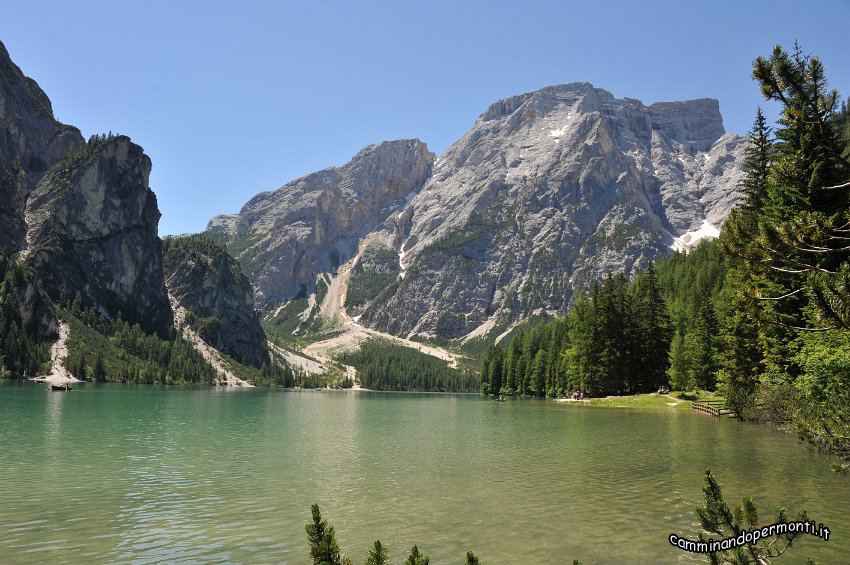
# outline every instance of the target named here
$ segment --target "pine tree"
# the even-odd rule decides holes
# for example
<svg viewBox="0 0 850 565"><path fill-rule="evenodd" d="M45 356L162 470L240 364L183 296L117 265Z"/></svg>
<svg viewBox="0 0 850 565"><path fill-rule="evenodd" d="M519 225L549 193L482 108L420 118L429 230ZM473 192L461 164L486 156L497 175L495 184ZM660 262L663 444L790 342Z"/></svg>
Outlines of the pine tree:
<svg viewBox="0 0 850 565"><path fill-rule="evenodd" d="M517 392L517 373L522 353L521 342L522 333L512 338L509 344L506 359L504 372L506 375L506 381L505 386L508 393L513 393Z"/></svg>
<svg viewBox="0 0 850 565"><path fill-rule="evenodd" d="M736 290L727 305L726 324L721 342L722 348L720 363L722 368L717 375L722 384L721 391L726 400L728 408L732 409L739 419L750 418L755 407L755 399L760 376L763 370L763 356L759 339L759 329L757 316L753 311L753 304L745 299L740 292ZM737 290L747 283L741 278L747 276L745 269L733 268L729 276L731 287Z"/></svg>
<svg viewBox="0 0 850 565"><path fill-rule="evenodd" d="M387 549L380 543L382 542L376 540L373 549L370 550L364 565L389 565L389 555Z"/></svg>
<svg viewBox="0 0 850 565"><path fill-rule="evenodd" d="M490 394L490 366L491 360L494 355L494 348L497 346L490 346L482 362L480 377L480 393L485 395Z"/></svg>
<svg viewBox="0 0 850 565"><path fill-rule="evenodd" d="M88 380L88 375L87 360L84 352L81 352L77 366L77 370L74 374L74 376L82 381Z"/></svg>
<svg viewBox="0 0 850 565"><path fill-rule="evenodd" d="M646 376L641 381L638 392L656 389L667 382L667 372L670 365L669 355L673 333L672 323L668 310L668 306L659 286L655 265L651 262L639 282L636 313L639 336L639 354L633 355L635 365L632 372Z"/></svg>
<svg viewBox="0 0 850 565"><path fill-rule="evenodd" d="M848 207L850 200L850 164L843 154L845 147L835 126L838 95L836 90L828 91L824 68L819 58L803 54L798 44L791 55L777 45L770 58L756 58L752 76L759 82L764 98L781 102L783 107L776 134L775 153L770 170L767 202L756 234L748 237L753 243L748 260L765 264L767 284L752 293L755 298L777 303L765 310L771 321L791 328L803 326L806 302L811 301L817 309L823 324L850 329L850 319L842 316L843 302L839 300L837 310L834 298L843 296L842 263L847 263L850 250L846 244L846 234L850 226ZM789 340L794 336L786 335L784 339Z"/></svg>
<svg viewBox="0 0 850 565"><path fill-rule="evenodd" d="M766 202L768 194L768 182L769 178L772 147L772 143L770 138L771 130L767 125L765 116L759 106L753 128L749 134L743 166L746 175L739 185L745 199L741 207L745 211L760 211Z"/></svg>
<svg viewBox="0 0 850 565"><path fill-rule="evenodd" d="M494 349L494 354L489 364L489 381L490 391L492 395L498 395L500 392L502 384L503 358L503 353L500 347L496 346Z"/></svg>
<svg viewBox="0 0 850 565"><path fill-rule="evenodd" d="M474 555L472 551L468 551L466 557L466 565L480 565L480 561L479 558Z"/></svg>
<svg viewBox="0 0 850 565"><path fill-rule="evenodd" d="M314 565L342 565L339 547L335 539L334 530L333 526L329 525L326 520L322 519L318 504L311 505L312 522L308 522L305 527L310 548L310 557Z"/></svg>
<svg viewBox="0 0 850 565"><path fill-rule="evenodd" d="M730 509L724 499L719 485L709 470L706 468L703 491L705 500L696 508L696 514L703 529L721 539L738 536L745 530L752 532L760 528L757 509L752 497L745 497L741 505ZM770 563L770 559L780 556L802 535L802 530L794 532L774 535L724 551L712 552L708 554L709 562L714 564L727 563L734 565L752 565L764 563ZM781 508L776 515L773 523L784 523L788 521L785 509ZM797 515L797 521L808 521L807 513L804 511ZM710 541L704 532L699 532L699 540L706 542Z"/></svg>
<svg viewBox="0 0 850 565"><path fill-rule="evenodd" d="M545 392L545 374L546 370L545 357L545 353L544 349L539 349L535 355L532 365L532 377L531 381L533 389L533 394L540 396Z"/></svg>
<svg viewBox="0 0 850 565"><path fill-rule="evenodd" d="M719 367L718 352L718 341L719 327L714 306L706 298L700 308L694 330L690 336L690 342L688 346L691 362L691 377L698 387L705 390L714 390L716 385L716 378Z"/></svg>
<svg viewBox="0 0 850 565"><path fill-rule="evenodd" d="M421 554L416 545L411 548L411 552L405 562L405 565L430 565L430 558L426 555Z"/></svg>
<svg viewBox="0 0 850 565"><path fill-rule="evenodd" d="M106 382L106 372L102 353L98 352L96 359L95 364L93 371L93 377L96 382Z"/></svg>
<svg viewBox="0 0 850 565"><path fill-rule="evenodd" d="M692 389L695 384L691 376L691 366L684 334L677 331L673 339L669 355L669 367L668 371L671 387L676 390L687 391Z"/></svg>

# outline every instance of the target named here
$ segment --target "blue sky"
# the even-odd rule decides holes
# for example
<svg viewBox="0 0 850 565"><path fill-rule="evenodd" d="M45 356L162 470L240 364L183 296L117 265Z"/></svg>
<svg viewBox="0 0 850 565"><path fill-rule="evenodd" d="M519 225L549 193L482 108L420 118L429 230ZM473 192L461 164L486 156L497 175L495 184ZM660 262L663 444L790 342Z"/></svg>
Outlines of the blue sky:
<svg viewBox="0 0 850 565"><path fill-rule="evenodd" d="M193 2L46 2L32 0L6 2L0 22L0 36L16 63L47 92L59 120L80 127L85 136L109 130L130 135L153 158L152 182L162 213L161 234L202 231L211 215L236 212L250 196L326 166L344 164L362 146L386 139L418 137L438 154L464 133L493 100L562 82L589 81L619 97L628 96L650 102L707 97L719 98L727 131L743 133L750 127L756 106L763 103L750 76L751 60L780 42L790 48L795 39L824 60L831 83L844 94L850 93L850 0L831 0L803 2L745 0L689 2L610 1L508 2L417 1Z"/></svg>

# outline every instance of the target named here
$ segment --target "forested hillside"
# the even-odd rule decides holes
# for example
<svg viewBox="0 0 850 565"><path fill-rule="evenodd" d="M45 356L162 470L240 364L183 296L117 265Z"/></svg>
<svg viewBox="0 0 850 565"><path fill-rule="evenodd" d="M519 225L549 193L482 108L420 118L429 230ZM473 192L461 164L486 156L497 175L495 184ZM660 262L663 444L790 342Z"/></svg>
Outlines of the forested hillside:
<svg viewBox="0 0 850 565"><path fill-rule="evenodd" d="M0 253L0 378L23 376L33 376L50 369L50 341L44 331L39 331L38 316L47 316L52 322L52 314L47 306L48 300L39 290L31 270L14 256L5 256Z"/></svg>
<svg viewBox="0 0 850 565"><path fill-rule="evenodd" d="M362 387L375 390L459 392L472 392L478 390L478 379L472 372L451 368L446 361L382 339L370 339L362 344L359 350L342 353L338 358L340 362L357 368L359 383Z"/></svg>

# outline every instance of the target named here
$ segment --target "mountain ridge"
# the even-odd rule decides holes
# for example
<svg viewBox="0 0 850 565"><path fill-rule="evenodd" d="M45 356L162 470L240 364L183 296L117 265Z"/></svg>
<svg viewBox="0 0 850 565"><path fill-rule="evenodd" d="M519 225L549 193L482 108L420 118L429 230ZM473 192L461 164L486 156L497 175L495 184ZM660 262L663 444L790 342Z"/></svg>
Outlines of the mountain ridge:
<svg viewBox="0 0 850 565"><path fill-rule="evenodd" d="M737 199L745 138L725 132L718 100L709 98L646 105L633 98L616 99L609 91L576 81L504 98L491 103L464 135L433 161L427 177L401 205L396 200L381 222L378 214L361 226L359 241L376 247L372 255L386 256L389 249L399 255L395 268L385 259L379 268L361 269L349 264L343 276L359 276L356 309L358 321L371 328L399 336L454 339L479 336L539 314L564 312L575 294L608 272L634 273L654 259L713 235ZM247 259L255 252L244 226L252 226L250 237L263 238L262 229L272 224L257 211L279 219L289 213L283 200L261 211L254 205L246 222L246 207L311 176L309 174L274 191L258 194L237 215L213 218L208 229L227 232L239 242L229 246L242 263L266 306L282 305L314 291L318 275L338 276L337 265L319 266L302 278L299 289L269 291ZM274 251L263 258L282 264L298 258L295 252ZM352 240L344 257L354 257L358 248ZM327 224L336 220L332 215L322 219ZM381 288L365 289L366 281ZM339 312L347 312L344 297Z"/></svg>

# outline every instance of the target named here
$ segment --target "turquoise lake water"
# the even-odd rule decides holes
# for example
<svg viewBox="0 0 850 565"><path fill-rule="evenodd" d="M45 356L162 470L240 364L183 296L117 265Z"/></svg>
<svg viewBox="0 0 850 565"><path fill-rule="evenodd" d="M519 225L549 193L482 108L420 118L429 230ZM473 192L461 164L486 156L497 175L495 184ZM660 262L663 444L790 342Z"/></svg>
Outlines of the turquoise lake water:
<svg viewBox="0 0 850 565"><path fill-rule="evenodd" d="M381 393L346 391L289 391L107 385L82 385L70 393L48 392L42 384L0 382L0 563L308 563L304 525L314 501L334 526L341 549L359 565L376 538L389 547L393 564L401 562L415 542L435 564L462 563L469 548L487 565L506 563L628 563L704 562L668 545L669 533L696 538L697 528L693 507L700 501L703 470L710 466L731 502L751 494L760 506L763 524L771 523L776 504L808 509L810 517L832 529L829 542L808 535L777 563L803 563L809 555L822 563L847 563L850 552L850 478L832 473L830 457L813 453L793 435L768 427L680 411L661 412L569 406L533 399L492 402L475 395Z"/></svg>

